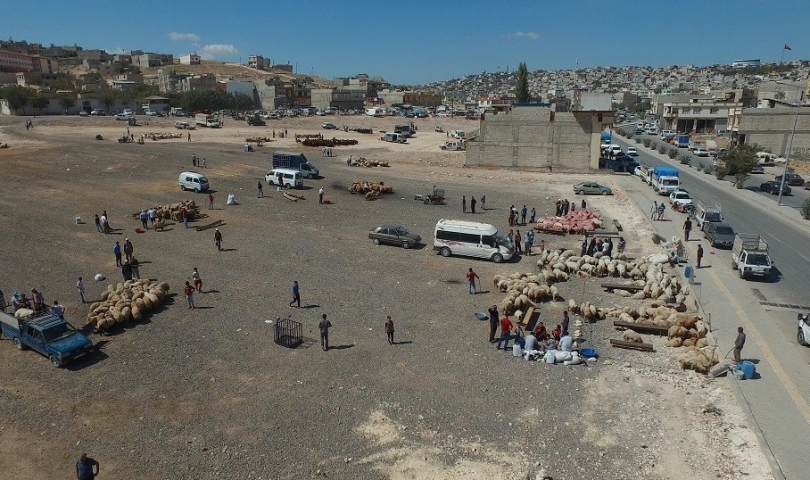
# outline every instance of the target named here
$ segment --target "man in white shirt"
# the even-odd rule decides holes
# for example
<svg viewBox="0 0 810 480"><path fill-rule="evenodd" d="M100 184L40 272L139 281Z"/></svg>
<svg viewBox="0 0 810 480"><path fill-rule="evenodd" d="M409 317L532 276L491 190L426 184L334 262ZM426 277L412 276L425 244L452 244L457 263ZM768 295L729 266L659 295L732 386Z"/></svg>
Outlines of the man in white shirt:
<svg viewBox="0 0 810 480"><path fill-rule="evenodd" d="M525 337L524 338L524 350L528 351L532 351L536 350L537 339L531 332Z"/></svg>
<svg viewBox="0 0 810 480"><path fill-rule="evenodd" d="M564 331L562 336L559 342L559 350L566 352L572 352L573 348L573 340L567 331Z"/></svg>
<svg viewBox="0 0 810 480"><path fill-rule="evenodd" d="M321 186L318 192L319 199L319 203L321 204L323 203L324 191L323 187Z"/></svg>
<svg viewBox="0 0 810 480"><path fill-rule="evenodd" d="M85 288L82 279L82 277L78 277L78 281L77 282L76 287L81 298L82 304L86 304L85 292Z"/></svg>

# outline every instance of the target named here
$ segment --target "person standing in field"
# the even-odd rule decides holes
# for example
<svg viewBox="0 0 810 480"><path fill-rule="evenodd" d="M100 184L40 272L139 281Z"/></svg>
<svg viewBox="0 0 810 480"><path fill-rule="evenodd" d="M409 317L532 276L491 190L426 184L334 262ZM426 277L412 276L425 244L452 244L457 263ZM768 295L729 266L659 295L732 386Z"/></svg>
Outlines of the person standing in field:
<svg viewBox="0 0 810 480"><path fill-rule="evenodd" d="M327 319L327 315L322 313L322 319L319 323L320 336L322 349L323 351L327 351L329 348L329 338L328 340L329 332L329 328L333 326Z"/></svg>
<svg viewBox="0 0 810 480"><path fill-rule="evenodd" d="M468 280L469 284L469 294L477 294L476 287L476 281L479 277L477 273L470 267L466 276Z"/></svg>
<svg viewBox="0 0 810 480"><path fill-rule="evenodd" d="M221 246L223 237L221 232L217 229L219 228L215 229L215 243L219 251L223 250Z"/></svg>
<svg viewBox="0 0 810 480"><path fill-rule="evenodd" d="M82 277L78 277L78 281L77 282L76 287L81 299L82 304L86 304L85 292L85 288L83 282Z"/></svg>
<svg viewBox="0 0 810 480"><path fill-rule="evenodd" d="M187 280L184 287L184 294L185 294L188 306L188 309L195 309L195 305L193 295L195 290Z"/></svg>
<svg viewBox="0 0 810 480"><path fill-rule="evenodd" d="M202 282L200 274L197 267L193 267L192 277L193 285L197 292L201 292L202 284Z"/></svg>
<svg viewBox="0 0 810 480"><path fill-rule="evenodd" d="M392 319L389 314L385 323L385 329L389 345L394 345L394 324Z"/></svg>
<svg viewBox="0 0 810 480"><path fill-rule="evenodd" d="M299 285L297 281L294 281L293 288L292 286L293 300L288 304L292 307L294 302L295 303L296 303L298 308L302 307L301 306L301 302Z"/></svg>

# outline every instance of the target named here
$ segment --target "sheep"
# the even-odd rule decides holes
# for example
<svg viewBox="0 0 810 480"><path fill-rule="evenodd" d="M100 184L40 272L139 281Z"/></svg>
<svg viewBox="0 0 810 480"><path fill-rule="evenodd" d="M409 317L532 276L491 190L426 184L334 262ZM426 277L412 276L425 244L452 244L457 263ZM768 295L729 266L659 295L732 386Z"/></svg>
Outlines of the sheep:
<svg viewBox="0 0 810 480"><path fill-rule="evenodd" d="M638 333L632 330L633 329L627 329L629 330L625 330L623 336L623 340L627 342L638 343L643 343L643 341Z"/></svg>

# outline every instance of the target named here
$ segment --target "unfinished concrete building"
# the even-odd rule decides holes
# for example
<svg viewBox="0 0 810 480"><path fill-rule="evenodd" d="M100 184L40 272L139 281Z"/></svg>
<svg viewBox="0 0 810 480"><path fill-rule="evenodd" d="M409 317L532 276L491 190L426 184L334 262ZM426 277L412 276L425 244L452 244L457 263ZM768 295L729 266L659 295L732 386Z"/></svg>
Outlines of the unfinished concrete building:
<svg viewBox="0 0 810 480"><path fill-rule="evenodd" d="M611 111L582 110L564 113L555 111L552 104L515 105L510 114L487 115L481 120L479 134L467 142L466 166L487 166L528 168L559 172L572 172L596 170L599 165L599 149L602 129L614 121Z"/></svg>

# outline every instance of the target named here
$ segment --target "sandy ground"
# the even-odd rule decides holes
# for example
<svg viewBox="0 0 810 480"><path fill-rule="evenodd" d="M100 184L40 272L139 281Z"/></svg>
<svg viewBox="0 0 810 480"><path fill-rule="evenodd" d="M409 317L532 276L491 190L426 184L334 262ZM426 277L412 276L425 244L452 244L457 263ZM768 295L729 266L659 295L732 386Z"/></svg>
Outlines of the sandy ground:
<svg viewBox="0 0 810 480"><path fill-rule="evenodd" d="M469 318L502 298L487 285L494 274L534 270L531 257L503 265L437 256L430 247L410 250L372 246L364 232L378 223L401 222L429 240L436 219L461 217L460 196L487 194L487 209L478 219L505 228L509 204L534 206L545 215L558 197L576 200L570 186L586 176L463 168L463 152L443 152L437 146L447 137L433 128L475 130L478 122L453 119L417 119L419 134L404 145L382 142L375 136L319 129L320 121L389 131L398 119L359 117L288 118L255 128L228 119L224 128L193 130L191 144L184 139L121 145L113 140L127 129L110 118L36 118L33 131L26 131L20 119L0 118L0 140L12 146L0 152L5 172L0 181L0 217L14 234L0 239L4 260L0 283L7 296L16 288L42 287L48 300L61 299L73 324L81 325L85 309L75 301L75 275L101 272L116 282L119 276L110 253L112 242L132 235L144 274L170 282L176 292L195 266L200 266L207 291L197 297L201 308L190 316L179 299L145 323L93 340L101 346L98 356L68 369L54 370L45 359L0 341L0 412L5 413L0 438L0 470L15 478L64 478L83 449L102 462L105 478L392 478L396 479L527 478L770 478L768 466L726 382L675 371L675 353L658 344L656 354L608 351L607 338L615 335L607 323L595 324L592 342L605 355L599 364L572 370L516 360L485 343L485 327ZM206 213L225 220L225 252L216 254L210 232L196 233L176 225L163 233L135 234L131 214L144 206L174 202L191 195L176 188L177 172L191 170L190 153L206 158L218 209ZM630 176L593 176L615 189L612 197L587 197L589 207L623 223L632 257L655 252L650 224L625 193L640 184ZM266 199L256 199L255 185L270 168L271 150L304 150L325 176L307 183L306 200L292 203L265 187ZM274 346L266 319L289 314L305 325L306 346L290 351ZM301 148L292 138L295 133L314 133L359 140L358 146L334 148L336 158L321 158L320 148ZM345 188L356 179L385 180L396 193L373 203L348 194ZM618 304L626 300L604 295L595 283L571 281L559 287L563 297ZM120 236L98 235L92 225L72 225L75 215L86 219L107 208L113 227L125 229ZM322 311L335 321L332 352L320 352L313 329ZM390 349L381 338L382 315L393 314L402 344ZM248 154L240 150L246 137L277 135L284 128L290 135ZM434 184L447 191L447 206L424 206L412 196L427 193ZM466 295L462 274L472 265L483 279L483 295ZM391 168L351 168L344 165L347 155L390 161ZM288 309L288 292L293 277L302 281L305 310ZM131 132L173 132L174 119L151 119ZM576 248L579 238L540 235L553 248ZM334 204L322 208L312 199L321 185ZM542 315L557 319L565 305L542 304ZM223 208L226 194L235 192L242 205ZM104 286L87 282L91 296ZM732 435L746 446L731 447Z"/></svg>

